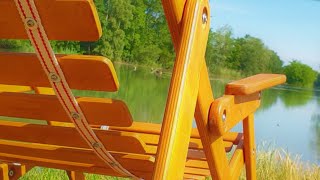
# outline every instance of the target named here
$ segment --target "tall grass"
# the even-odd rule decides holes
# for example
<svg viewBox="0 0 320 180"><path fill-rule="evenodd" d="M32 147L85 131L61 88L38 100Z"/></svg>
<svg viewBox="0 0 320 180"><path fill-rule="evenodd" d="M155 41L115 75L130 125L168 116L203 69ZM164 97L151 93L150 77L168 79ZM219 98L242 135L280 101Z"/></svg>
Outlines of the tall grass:
<svg viewBox="0 0 320 180"><path fill-rule="evenodd" d="M269 151L264 151L258 152L257 161L257 179L260 180L316 180L320 179L320 168L318 165L309 163L303 163L298 155L293 155L281 149ZM27 173L21 180L31 180L35 179L52 180L66 180L68 179L65 171L53 169L44 168L36 167ZM107 176L88 174L86 174L86 180L126 180L123 178L111 177ZM245 178L245 169L239 179L244 180Z"/></svg>
<svg viewBox="0 0 320 180"><path fill-rule="evenodd" d="M257 179L262 180L315 180L320 179L320 169L319 165L314 164L310 163L302 162L299 155L293 155L282 149L276 149L278 150L259 152L257 158ZM245 173L243 173L240 179L245 179Z"/></svg>

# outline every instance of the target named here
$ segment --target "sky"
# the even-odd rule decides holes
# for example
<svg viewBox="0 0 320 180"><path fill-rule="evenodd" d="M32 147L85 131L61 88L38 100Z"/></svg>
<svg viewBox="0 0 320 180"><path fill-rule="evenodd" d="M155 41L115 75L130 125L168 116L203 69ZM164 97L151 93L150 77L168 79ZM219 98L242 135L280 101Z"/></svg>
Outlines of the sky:
<svg viewBox="0 0 320 180"><path fill-rule="evenodd" d="M296 59L316 70L320 70L320 0L210 0L211 16L211 28L215 30L226 25L232 26L234 37L242 37L247 34L262 39L266 46L275 51L286 64L293 59Z"/></svg>

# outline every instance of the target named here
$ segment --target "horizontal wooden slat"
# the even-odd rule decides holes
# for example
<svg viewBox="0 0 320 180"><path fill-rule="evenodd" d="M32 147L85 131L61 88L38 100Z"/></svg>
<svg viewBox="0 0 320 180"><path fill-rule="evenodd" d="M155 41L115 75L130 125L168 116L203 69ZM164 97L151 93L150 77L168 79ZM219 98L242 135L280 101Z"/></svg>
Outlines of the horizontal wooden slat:
<svg viewBox="0 0 320 180"><path fill-rule="evenodd" d="M274 86L282 84L286 82L286 76L281 74L260 74L252 76L240 80L229 83L226 86L225 94L230 95L247 95L255 93Z"/></svg>
<svg viewBox="0 0 320 180"><path fill-rule="evenodd" d="M159 135L161 130L161 124L148 123L140 122L133 122L133 124L129 127L110 127L110 129L124 131L142 133ZM229 132L223 135L225 136L223 137L224 141L232 142L233 143L237 145L242 136L242 133L233 132ZM200 136L197 128L194 128L192 129L191 138L200 139Z"/></svg>
<svg viewBox="0 0 320 180"><path fill-rule="evenodd" d="M58 55L57 58L71 89L106 91L117 91L119 87L119 83L113 66L112 62L106 58L99 56L70 55L69 55ZM34 53L16 53L0 52L0 84L15 85L38 87L51 87L47 77L44 72L38 59Z"/></svg>
<svg viewBox="0 0 320 180"><path fill-rule="evenodd" d="M30 87L26 86L20 86L6 85L0 84L0 92L26 92L34 90Z"/></svg>
<svg viewBox="0 0 320 180"><path fill-rule="evenodd" d="M10 161L25 163L30 163L34 165L37 165L49 167L54 164L55 168L61 168L66 169L66 166L77 166L83 168L77 169L85 172L89 172L96 167L104 167L105 171L108 171L109 168L105 166L104 162L103 162L91 151L83 149L75 149L64 147L51 146L47 145L34 144L0 140L0 159ZM148 173L153 171L154 159L152 156L145 155L129 154L124 154L112 152L110 153L127 169L131 171L136 171ZM186 167L184 171L188 174L201 175L207 175L208 171L209 170L196 168ZM113 173L109 171L112 175Z"/></svg>
<svg viewBox="0 0 320 180"><path fill-rule="evenodd" d="M75 128L65 127L61 127L45 125L39 125L17 122L0 121L0 139L36 143L71 147L91 149L78 133ZM141 139L138 134L134 133L126 132L112 131L98 130L94 130L97 136L109 151L113 151L129 153L145 154L146 145Z"/></svg>
<svg viewBox="0 0 320 180"><path fill-rule="evenodd" d="M51 121L70 122L70 120L68 116L59 102L56 96L48 95L31 94L19 93L0 93L0 116L5 116L23 118L35 119ZM76 98L87 119L90 124L95 125L130 126L132 123L132 118L130 113L125 103L123 101L101 98L87 98L84 97L80 98Z"/></svg>
<svg viewBox="0 0 320 180"><path fill-rule="evenodd" d="M65 127L44 125L28 124L29 123L16 122L0 121L0 139L15 141L19 141L31 143L35 143L52 145L79 148L83 148L90 149L86 143L80 136L77 132L75 128L71 127ZM94 132L104 144L106 148L111 151L119 152L124 153L133 153L142 154L155 155L157 150L157 144L147 145L145 143L138 133L126 132L122 132L110 130L108 131L95 129ZM190 149L188 155L188 159L199 160L205 160L205 155L201 149L197 150Z"/></svg>
<svg viewBox="0 0 320 180"><path fill-rule="evenodd" d="M45 29L50 40L65 40L88 41L95 41L99 39L102 33L101 27L97 13L92 0L35 0L36 5L40 15L42 23ZM13 0L0 0L0 11L2 15L0 18L0 22L1 26L0 31L0 39L27 39L27 37L23 23L17 10L15 4Z"/></svg>

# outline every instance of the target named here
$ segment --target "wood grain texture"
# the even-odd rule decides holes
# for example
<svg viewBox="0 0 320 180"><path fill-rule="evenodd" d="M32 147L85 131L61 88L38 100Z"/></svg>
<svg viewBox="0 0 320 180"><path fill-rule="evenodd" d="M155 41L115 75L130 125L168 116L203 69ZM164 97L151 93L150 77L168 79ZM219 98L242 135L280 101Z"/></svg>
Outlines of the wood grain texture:
<svg viewBox="0 0 320 180"><path fill-rule="evenodd" d="M210 124L209 126L212 132L214 132L218 136L222 135L231 130L234 126L240 122L245 118L256 111L260 105L260 98L259 93L249 95L245 96L240 96L226 95L214 101L210 109L209 120Z"/></svg>
<svg viewBox="0 0 320 180"><path fill-rule="evenodd" d="M57 58L71 89L106 91L117 91L119 87L119 83L113 66L111 61L106 58L99 56L70 55L69 55L57 55ZM40 87L51 87L47 77L44 72L39 61L36 56L36 54L30 53L10 53L0 52L0 84Z"/></svg>
<svg viewBox="0 0 320 180"><path fill-rule="evenodd" d="M256 180L256 149L254 131L254 116L255 115L251 114L246 118L245 118L243 122L244 142L244 154L246 170L246 175L248 180Z"/></svg>
<svg viewBox="0 0 320 180"><path fill-rule="evenodd" d="M0 116L7 116L12 117L34 119L52 121L67 122L71 122L68 116L61 105L56 96L48 95L33 94L17 93L0 93ZM91 98L81 97L76 99L77 100L81 108L86 115L89 124L95 125L130 126L133 121L130 113L125 103L119 100L108 99L100 98Z"/></svg>
<svg viewBox="0 0 320 180"><path fill-rule="evenodd" d="M202 13L209 5L202 1L187 1L184 11L184 16L181 34L182 35L180 47L176 57L175 64L171 81L169 93L162 127L154 172L153 179L183 179L183 171L177 171L185 166L185 160L187 156L187 152L192 126L198 91L200 75L200 71L202 67L203 62L199 61L199 58L204 57L205 53L209 29L209 20L207 25L204 25L202 21Z"/></svg>
<svg viewBox="0 0 320 180"><path fill-rule="evenodd" d="M274 86L282 84L286 82L286 77L285 75L277 74L259 74L253 76L236 81L227 84L226 87L225 94L230 95L247 95L262 91L262 90L270 88Z"/></svg>
<svg viewBox="0 0 320 180"><path fill-rule="evenodd" d="M234 180L238 180L243 168L245 160L244 159L243 142L243 138L235 150L229 164L230 166L231 179Z"/></svg>
<svg viewBox="0 0 320 180"><path fill-rule="evenodd" d="M101 26L100 24L98 15L92 0L63 0L65 1L57 0L34 0L40 15L42 23L45 29L50 40L63 40L86 41L95 41L99 39L102 34ZM10 0L0 0L0 13L6 16L0 16L0 22L1 26L0 31L0 39L28 39L25 29L15 5L14 1Z"/></svg>

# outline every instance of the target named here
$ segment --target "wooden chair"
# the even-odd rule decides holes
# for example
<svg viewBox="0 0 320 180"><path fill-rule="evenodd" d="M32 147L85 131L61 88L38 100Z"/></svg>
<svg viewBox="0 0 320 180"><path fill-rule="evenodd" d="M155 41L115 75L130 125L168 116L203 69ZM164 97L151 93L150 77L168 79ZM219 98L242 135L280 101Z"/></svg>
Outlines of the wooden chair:
<svg viewBox="0 0 320 180"><path fill-rule="evenodd" d="M98 56L70 55L54 55L48 40L63 40L94 41L99 39L102 33L97 13L92 0L1 0L0 5L0 39L30 39L37 53L0 53L0 116L31 119L23 122L0 120L0 179L16 179L23 175L34 166L40 166L67 170L70 179L84 179L83 172L114 176L149 179L204 179L210 175L214 179L237 179L244 165L246 166L246 175L248 179L255 179L255 149L253 123L253 114L260 105L260 92L265 89L285 82L285 76L281 75L263 74L230 83L226 87L226 95L214 101L204 57L210 22L208 0L163 0L163 5L171 33L176 53L176 58L164 117L162 125L133 122L129 110L123 101L111 99L86 97L74 97L70 89L105 91L113 92L118 90L119 84L113 65L108 59ZM231 132L232 127L243 120L243 133ZM197 129L192 128L192 121L195 116ZM231 161L227 157L227 152L232 152Z"/></svg>

